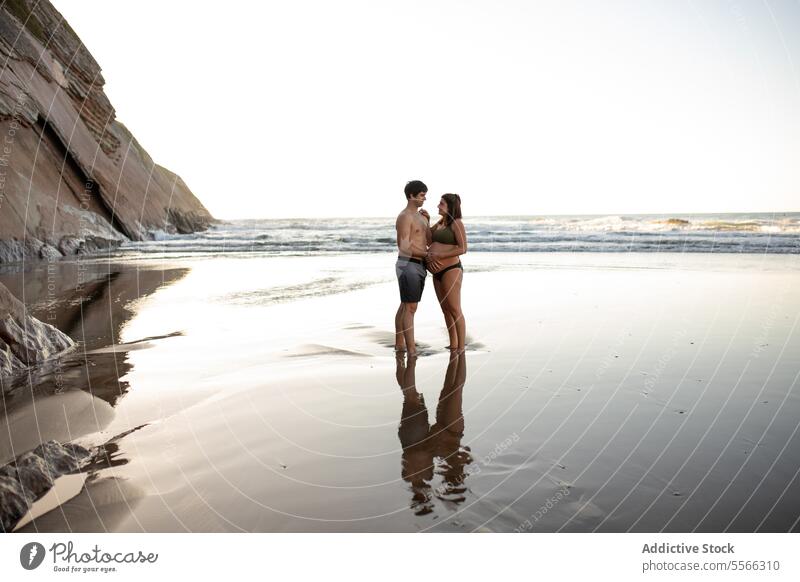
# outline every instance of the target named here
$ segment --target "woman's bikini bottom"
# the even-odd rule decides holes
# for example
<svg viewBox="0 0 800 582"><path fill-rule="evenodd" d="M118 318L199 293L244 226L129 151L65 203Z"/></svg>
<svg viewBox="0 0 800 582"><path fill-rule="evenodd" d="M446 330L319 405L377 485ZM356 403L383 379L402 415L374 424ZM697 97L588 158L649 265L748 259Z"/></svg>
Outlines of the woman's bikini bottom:
<svg viewBox="0 0 800 582"><path fill-rule="evenodd" d="M459 262L453 265L447 267L438 272L433 274L434 280L439 281L441 280L444 273L451 269L458 268L463 270L463 267L459 259Z"/></svg>

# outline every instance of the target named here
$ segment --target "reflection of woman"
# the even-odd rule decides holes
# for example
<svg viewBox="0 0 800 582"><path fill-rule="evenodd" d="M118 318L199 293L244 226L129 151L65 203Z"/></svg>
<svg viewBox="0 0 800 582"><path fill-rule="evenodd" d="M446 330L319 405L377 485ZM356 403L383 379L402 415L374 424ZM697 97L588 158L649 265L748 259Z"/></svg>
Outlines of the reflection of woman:
<svg viewBox="0 0 800 582"><path fill-rule="evenodd" d="M417 515L423 515L433 511L432 501L433 497L458 503L464 500L464 481L466 477L465 467L473 461L470 455L461 445L464 429L464 421L462 409L462 395L466 374L466 354L453 353L450 358L436 413L436 422L432 427L428 427L428 413L422 394L418 392L415 382L416 358L410 358L405 368L402 353L397 356L397 380L403 392L403 406L398 434L403 450L401 464L402 479L412 485L412 507ZM442 476L442 485L432 490L430 483L434 478L435 458L441 459L436 473Z"/></svg>
<svg viewBox="0 0 800 582"><path fill-rule="evenodd" d="M464 421L462 405L463 389L466 377L466 357L463 353L451 355L443 387L439 397L436 414L436 421L429 431L434 456L443 459L438 473L442 475L443 481L440 492L440 497L456 502L464 501L464 483L466 476L465 467L473 461L467 449L460 446L464 433Z"/></svg>
<svg viewBox="0 0 800 582"><path fill-rule="evenodd" d="M449 348L460 352L464 350L465 342L465 322L461 308L461 288L463 276L463 270L459 257L467 251L467 240L466 233L462 220L460 195L456 194L443 194L437 209L441 219L431 227L431 242L426 259L426 266L433 275L435 291L444 315L449 337Z"/></svg>

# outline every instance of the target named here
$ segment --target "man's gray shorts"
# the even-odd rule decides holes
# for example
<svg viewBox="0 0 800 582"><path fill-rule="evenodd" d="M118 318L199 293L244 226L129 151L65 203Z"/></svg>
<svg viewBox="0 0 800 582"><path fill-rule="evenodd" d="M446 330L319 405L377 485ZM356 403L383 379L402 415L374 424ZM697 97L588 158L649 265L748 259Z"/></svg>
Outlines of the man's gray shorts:
<svg viewBox="0 0 800 582"><path fill-rule="evenodd" d="M421 299L427 274L427 270L423 264L411 261L406 257L398 257L396 264L396 275L398 280L401 302L406 303L418 303Z"/></svg>

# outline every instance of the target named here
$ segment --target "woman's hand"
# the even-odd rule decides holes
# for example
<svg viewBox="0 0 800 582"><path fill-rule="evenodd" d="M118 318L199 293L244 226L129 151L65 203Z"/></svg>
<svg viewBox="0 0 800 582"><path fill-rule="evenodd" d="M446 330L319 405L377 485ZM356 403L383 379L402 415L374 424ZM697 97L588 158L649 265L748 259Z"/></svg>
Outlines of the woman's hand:
<svg viewBox="0 0 800 582"><path fill-rule="evenodd" d="M439 271L443 268L443 264L439 261L431 258L428 255L425 262L426 267L431 273L435 273Z"/></svg>
<svg viewBox="0 0 800 582"><path fill-rule="evenodd" d="M425 258L425 266L431 273L435 273L442 269L443 267L442 263L438 259L438 254L429 250L428 251Z"/></svg>

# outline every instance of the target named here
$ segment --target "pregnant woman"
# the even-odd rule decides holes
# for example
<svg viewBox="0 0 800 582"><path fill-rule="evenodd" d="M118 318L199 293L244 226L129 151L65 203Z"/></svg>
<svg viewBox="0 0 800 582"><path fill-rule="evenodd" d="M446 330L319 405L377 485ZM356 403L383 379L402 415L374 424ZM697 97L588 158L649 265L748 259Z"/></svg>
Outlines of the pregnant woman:
<svg viewBox="0 0 800 582"><path fill-rule="evenodd" d="M431 242L426 259L426 266L433 275L435 291L443 312L449 336L449 344L448 348L459 353L465 350L465 322L461 307L461 288L463 276L463 269L459 257L467 251L466 233L461 217L461 201L458 194L443 194L438 207L438 212L441 217L439 221L431 227Z"/></svg>

